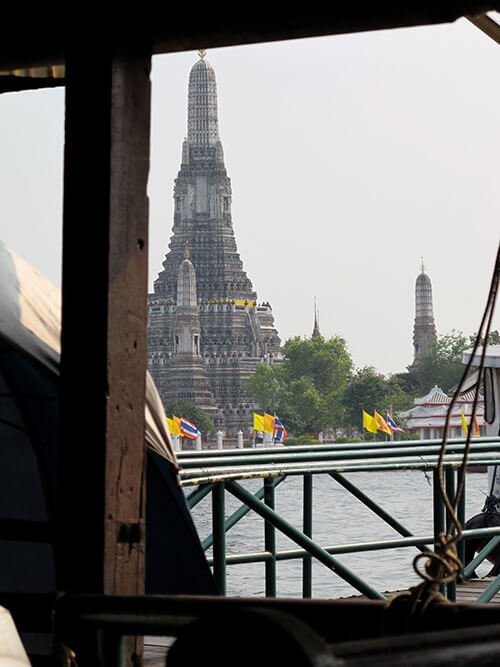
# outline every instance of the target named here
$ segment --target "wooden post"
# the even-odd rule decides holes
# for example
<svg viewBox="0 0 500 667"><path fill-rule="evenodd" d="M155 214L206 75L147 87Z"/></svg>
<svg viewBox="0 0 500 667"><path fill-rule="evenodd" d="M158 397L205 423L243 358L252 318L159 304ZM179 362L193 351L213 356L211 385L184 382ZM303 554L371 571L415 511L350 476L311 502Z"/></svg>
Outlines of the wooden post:
<svg viewBox="0 0 500 667"><path fill-rule="evenodd" d="M144 592L145 449L144 444L144 417L146 354L148 222L147 182L149 165L150 97L150 48L120 50L110 37L93 33L92 40L85 43L70 42L66 62L66 103L63 246L63 317L61 375L61 449L59 459L58 510L58 534L56 548L57 585L59 591L137 594Z"/></svg>

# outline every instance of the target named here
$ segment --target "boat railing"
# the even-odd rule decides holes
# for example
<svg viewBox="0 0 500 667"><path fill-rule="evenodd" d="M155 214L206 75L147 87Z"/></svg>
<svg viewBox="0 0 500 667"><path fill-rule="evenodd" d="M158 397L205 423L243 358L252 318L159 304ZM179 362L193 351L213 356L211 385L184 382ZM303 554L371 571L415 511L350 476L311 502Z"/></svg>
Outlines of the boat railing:
<svg viewBox="0 0 500 667"><path fill-rule="evenodd" d="M276 597L278 562L302 558L302 598L312 598L312 560L316 559L353 587L357 593L370 599L384 600L385 596L356 573L341 563L337 557L342 554L384 550L406 547L428 552L447 525L445 506L439 490L438 465L441 443L439 440L362 443L216 450L178 452L181 485L186 491L186 500L191 510L211 493L212 533L201 538L204 551L213 550L209 559L219 591L225 596L227 589L227 566L245 563L265 563L265 597ZM313 539L312 532L314 503L313 496L313 475L325 475L339 484L395 531L395 538L353 543L321 545ZM346 477L345 473L377 471L411 470L422 469L433 475L433 535L416 535L353 483L353 475ZM251 510L264 519L264 550L247 553L226 553L226 534ZM275 510L275 493L280 483L290 476L302 476L302 527L293 525ZM465 439L457 438L448 441L443 461L443 482L448 496L454 499L459 471L463 463ZM500 460L500 437L483 437L472 440L467 460L467 468L497 464ZM464 562L465 539L495 537L492 550L500 539L500 527L465 530L457 546L459 559ZM500 589L500 575L480 596L476 602L488 602ZM295 549L277 550L277 532L286 536L297 545ZM466 489L465 485L457 509L457 517L461 525L466 525L465 509ZM451 601L456 601L456 581L441 586L441 593ZM233 496L242 504L226 518L226 493ZM262 479L262 487L253 494L242 482L250 479ZM474 561L474 568L491 552L483 550ZM463 576L470 576L474 569L467 567Z"/></svg>

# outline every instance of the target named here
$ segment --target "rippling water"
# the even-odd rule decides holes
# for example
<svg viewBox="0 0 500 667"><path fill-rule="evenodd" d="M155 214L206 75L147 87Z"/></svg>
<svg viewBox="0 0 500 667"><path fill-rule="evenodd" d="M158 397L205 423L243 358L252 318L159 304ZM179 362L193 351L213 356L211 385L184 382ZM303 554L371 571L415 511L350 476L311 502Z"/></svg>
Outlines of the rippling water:
<svg viewBox="0 0 500 667"><path fill-rule="evenodd" d="M313 489L313 539L322 546L361 542L398 537L395 531L328 476L315 475ZM346 477L415 535L431 535L433 531L432 520L432 478L420 471L349 473ZM380 592L412 586L418 579L413 570L412 561L417 552L416 547L336 556L338 560ZM228 532L226 540L228 554L244 553L264 550L264 524L261 518L251 512ZM227 566L227 596L264 596L264 563ZM276 511L299 529L302 523L302 478L290 476L276 488ZM313 598L334 598L356 594L354 589L322 564L313 561ZM282 597L300 597L302 593L302 560L278 562L278 595ZM466 494L466 518L481 511L487 489L487 473L467 473ZM193 510L193 517L202 540L211 532L211 501L207 498ZM293 548L297 545L277 532L277 550ZM240 503L226 492L226 518ZM241 484L255 493L262 485L262 480L250 480Z"/></svg>

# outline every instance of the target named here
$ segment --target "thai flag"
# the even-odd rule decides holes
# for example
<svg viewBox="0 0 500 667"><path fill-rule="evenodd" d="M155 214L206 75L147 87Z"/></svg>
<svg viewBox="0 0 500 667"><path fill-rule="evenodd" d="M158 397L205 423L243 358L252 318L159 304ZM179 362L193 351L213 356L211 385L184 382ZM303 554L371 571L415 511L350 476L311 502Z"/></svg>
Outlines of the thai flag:
<svg viewBox="0 0 500 667"><path fill-rule="evenodd" d="M198 429L192 423L185 419L181 417L181 424L180 428L182 437L183 435L189 438L196 439L199 433Z"/></svg>
<svg viewBox="0 0 500 667"><path fill-rule="evenodd" d="M393 432L402 433L406 431L400 427L398 427L394 421L389 413L387 413L387 420L386 418L387 423Z"/></svg>
<svg viewBox="0 0 500 667"><path fill-rule="evenodd" d="M285 440L287 433L283 425L275 413L274 418L274 431L273 436L275 441L283 442Z"/></svg>

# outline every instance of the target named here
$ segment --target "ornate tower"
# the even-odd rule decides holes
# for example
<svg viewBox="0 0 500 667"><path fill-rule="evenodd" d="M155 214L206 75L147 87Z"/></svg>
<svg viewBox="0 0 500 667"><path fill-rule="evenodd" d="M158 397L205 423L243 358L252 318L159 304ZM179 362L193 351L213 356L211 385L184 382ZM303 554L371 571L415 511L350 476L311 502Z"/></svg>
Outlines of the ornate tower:
<svg viewBox="0 0 500 667"><path fill-rule="evenodd" d="M200 351L200 325L196 289L196 276L194 267L189 258L189 251L186 246L184 261L180 264L178 272L176 309L173 318L173 350L170 360L168 375L164 378L164 388L163 399L165 403L176 398L183 398L188 399L207 412L213 420L217 422L218 413L213 395L209 385L205 367Z"/></svg>
<svg viewBox="0 0 500 667"><path fill-rule="evenodd" d="M316 298L314 301L314 324L313 328L312 337L317 337L321 336L320 330L319 327L319 315L316 304Z"/></svg>
<svg viewBox="0 0 500 667"><path fill-rule="evenodd" d="M259 361L279 358L280 343L270 304L257 305L257 296L245 272L237 250L231 214L231 184L225 168L223 150L218 131L216 74L201 50L200 60L191 68L188 90L188 130L182 148L181 166L174 187L174 216L172 234L162 270L154 284L154 292L148 296L149 312L148 332L149 352L149 369L164 400L176 390L169 378L175 349L175 317L179 304L177 289L179 267L184 260L184 249L188 243L191 264L195 273L200 335L199 350L222 423L227 430L234 432L245 426L254 406L243 391L245 383Z"/></svg>
<svg viewBox="0 0 500 667"><path fill-rule="evenodd" d="M433 312L432 287L430 277L425 273L423 259L422 257L421 272L416 280L415 293L415 317L413 334L414 354L414 362L425 353L428 347L437 340L436 329Z"/></svg>

